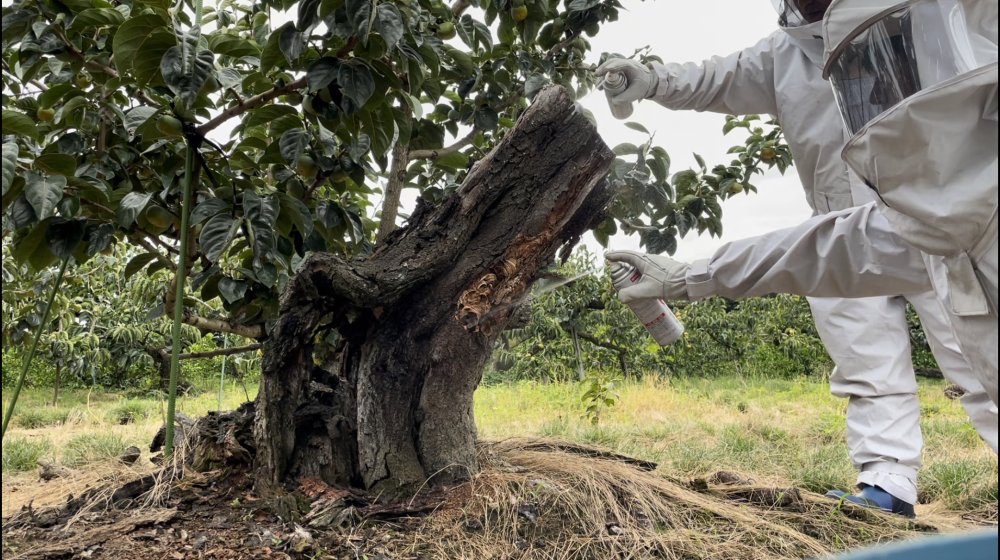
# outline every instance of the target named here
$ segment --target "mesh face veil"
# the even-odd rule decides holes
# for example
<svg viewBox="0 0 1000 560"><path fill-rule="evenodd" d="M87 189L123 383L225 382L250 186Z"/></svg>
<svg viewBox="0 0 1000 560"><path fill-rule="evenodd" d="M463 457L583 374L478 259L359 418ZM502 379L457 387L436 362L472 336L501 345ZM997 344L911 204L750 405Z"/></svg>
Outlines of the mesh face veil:
<svg viewBox="0 0 1000 560"><path fill-rule="evenodd" d="M857 0L842 0L834 3L826 18L824 33L827 41L827 53L824 74L831 82L839 107L849 130L855 134L874 118L912 95L997 61L996 43L969 24L965 8L960 0L913 0L906 2L861 2Z"/></svg>

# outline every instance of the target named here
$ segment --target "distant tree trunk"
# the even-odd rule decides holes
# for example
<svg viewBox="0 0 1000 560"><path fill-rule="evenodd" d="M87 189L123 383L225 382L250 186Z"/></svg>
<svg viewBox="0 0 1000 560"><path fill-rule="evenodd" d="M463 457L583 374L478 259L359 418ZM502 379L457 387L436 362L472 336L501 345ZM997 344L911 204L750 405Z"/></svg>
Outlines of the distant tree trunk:
<svg viewBox="0 0 1000 560"><path fill-rule="evenodd" d="M52 406L57 406L59 394L61 377L62 364L56 360L54 376L55 375L54 381L53 392Z"/></svg>
<svg viewBox="0 0 1000 560"><path fill-rule="evenodd" d="M426 481L442 484L464 479L477 470L473 396L494 343L541 269L552 264L560 247L567 251L599 219L612 194L604 178L614 157L564 89L552 87L541 92L513 130L472 170L455 194L437 206L419 205L406 226L390 234L371 256L348 262L328 253L311 256L288 285L281 301L281 315L265 343L260 392L255 404L256 481L263 492L303 476L318 476L330 484L354 486L388 494L413 490ZM316 363L335 364L324 369Z"/></svg>

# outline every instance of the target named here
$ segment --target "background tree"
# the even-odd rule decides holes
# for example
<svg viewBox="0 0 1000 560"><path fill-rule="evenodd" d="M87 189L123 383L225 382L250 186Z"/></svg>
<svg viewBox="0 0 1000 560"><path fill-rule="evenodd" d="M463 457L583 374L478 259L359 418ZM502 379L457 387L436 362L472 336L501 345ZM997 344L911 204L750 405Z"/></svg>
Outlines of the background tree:
<svg viewBox="0 0 1000 560"><path fill-rule="evenodd" d="M693 231L721 232L719 200L743 191L762 160L788 165L788 154L775 130L751 129L750 120L732 120L756 138L731 164L670 175L668 155L650 139L617 147L618 161L604 155L566 96L552 89L531 120L521 114L550 82L580 96L594 87L586 39L618 16L615 0L459 0L450 7L433 0L280 0L250 4L224 0L214 6L157 0L20 0L3 9L3 222L16 264L42 271L65 253L80 266L121 238L134 248L125 275L158 278L167 315L179 300L183 322L200 330L234 333L266 344L254 442L260 485L269 487L300 474L318 474L330 482L393 489L416 484L436 473L443 482L475 470L470 400L492 343L509 316L509 305L550 262L559 246L572 243L589 227L603 240L620 228L637 233L650 250L673 252L677 236ZM404 231L394 233L403 188L416 188L420 200ZM189 297L175 301L172 274L189 275ZM467 299L492 274L481 306ZM569 147L544 134L551 129L581 145ZM546 197L548 187L569 197L559 203ZM195 240L184 255L178 247L185 233ZM546 211L556 221L547 229L536 223ZM278 24L276 12L295 13L294 21ZM185 208L184 185L191 185L193 208ZM578 172L578 184L561 171L572 168ZM593 184L609 167L609 183Z"/></svg>

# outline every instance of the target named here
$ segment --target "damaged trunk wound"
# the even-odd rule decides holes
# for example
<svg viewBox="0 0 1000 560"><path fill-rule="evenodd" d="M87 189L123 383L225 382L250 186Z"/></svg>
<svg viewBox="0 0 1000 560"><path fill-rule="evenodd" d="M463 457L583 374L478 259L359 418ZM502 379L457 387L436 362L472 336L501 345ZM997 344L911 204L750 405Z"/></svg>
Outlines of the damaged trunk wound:
<svg viewBox="0 0 1000 560"><path fill-rule="evenodd" d="M495 341L542 268L551 264L560 248L573 243L600 215L612 195L604 178L614 157L562 87L551 87L540 92L513 130L472 169L455 195L434 207L421 203L406 227L396 231L369 257L348 262L328 254L313 255L290 282L282 298L281 314L266 344L261 388L255 408L256 478L259 490L274 490L307 475L335 486L355 486L389 495L409 492L428 483L445 484L467 478L477 470L472 397ZM330 338L337 339L337 350L329 352Z"/></svg>

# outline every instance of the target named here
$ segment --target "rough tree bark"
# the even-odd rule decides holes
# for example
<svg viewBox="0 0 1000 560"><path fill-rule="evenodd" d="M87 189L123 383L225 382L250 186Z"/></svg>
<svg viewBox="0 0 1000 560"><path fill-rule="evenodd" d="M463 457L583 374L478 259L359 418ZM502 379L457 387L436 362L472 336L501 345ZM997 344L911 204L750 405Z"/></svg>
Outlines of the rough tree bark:
<svg viewBox="0 0 1000 560"><path fill-rule="evenodd" d="M472 396L495 341L541 269L553 262L559 249L570 247L601 215L612 194L604 177L614 157L564 89L553 86L539 93L514 129L476 166L453 196L436 206L419 205L406 226L392 233L370 256L348 262L329 254L313 255L290 282L282 298L280 317L265 343L261 389L255 405L255 477L259 491L273 491L301 476L318 476L330 484L359 487L388 495L411 490L427 481L437 485L464 479L477 470ZM333 355L318 355L332 347Z"/></svg>

